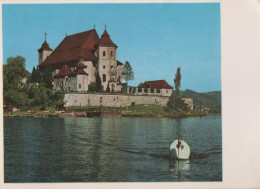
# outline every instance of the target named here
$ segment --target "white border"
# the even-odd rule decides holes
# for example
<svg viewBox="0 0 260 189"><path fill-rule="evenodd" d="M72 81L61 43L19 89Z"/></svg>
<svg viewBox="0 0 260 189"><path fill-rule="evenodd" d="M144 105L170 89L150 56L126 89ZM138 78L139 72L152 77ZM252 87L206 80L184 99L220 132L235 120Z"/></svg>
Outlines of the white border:
<svg viewBox="0 0 260 189"><path fill-rule="evenodd" d="M152 0L146 1L128 0L123 3L174 3L221 2L221 52L222 56L221 60L222 72L222 103L223 112L222 116L223 150L223 182L197 182L179 183L179 182L165 183L93 183L39 184L3 184L3 142L0 143L1 148L0 177L1 181L0 188L54 188L104 188L149 188L221 188L260 188L259 172L260 168L260 154L259 150L260 140L260 99L260 34L260 0L224 0L216 1L204 0L187 0L183 1L179 0L165 1ZM21 1L7 0L3 3L102 3L122 3L122 1L117 0L79 1L53 1L45 0L35 1L25 0ZM3 60L2 41L2 29L0 35L1 50L0 53L0 60ZM3 127L0 128L0 141L3 141ZM1 123L3 123L2 117L2 113L3 104L1 102ZM2 79L2 66L0 76Z"/></svg>

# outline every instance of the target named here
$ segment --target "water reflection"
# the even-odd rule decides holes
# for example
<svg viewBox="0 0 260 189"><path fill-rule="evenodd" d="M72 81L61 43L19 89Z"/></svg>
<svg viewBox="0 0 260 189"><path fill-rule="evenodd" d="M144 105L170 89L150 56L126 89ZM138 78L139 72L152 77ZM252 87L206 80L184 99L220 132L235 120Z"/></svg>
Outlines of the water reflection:
<svg viewBox="0 0 260 189"><path fill-rule="evenodd" d="M5 182L111 182L115 181L122 182L182 181L209 181L222 179L221 144L221 117L211 119L209 116L202 118L168 119L166 118L122 118L118 119L108 118L67 118L61 119L57 118L39 119L5 119L4 126L5 146ZM184 161L169 161L169 146L171 142L178 138L185 140L190 146L192 150L190 160Z"/></svg>
<svg viewBox="0 0 260 189"><path fill-rule="evenodd" d="M177 179L178 181L182 181L187 180L188 176L189 178L190 172L190 160L177 160L175 161L171 161L169 167L170 165L170 171L174 173L174 175Z"/></svg>
<svg viewBox="0 0 260 189"><path fill-rule="evenodd" d="M176 133L177 139L182 139L182 119L177 119L176 122L177 123L176 126Z"/></svg>

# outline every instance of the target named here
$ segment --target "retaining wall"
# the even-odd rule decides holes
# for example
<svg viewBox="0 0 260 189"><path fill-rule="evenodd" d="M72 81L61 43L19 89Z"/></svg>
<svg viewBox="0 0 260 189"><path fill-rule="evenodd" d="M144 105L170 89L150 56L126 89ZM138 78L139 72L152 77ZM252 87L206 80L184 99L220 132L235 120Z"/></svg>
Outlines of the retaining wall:
<svg viewBox="0 0 260 189"><path fill-rule="evenodd" d="M74 93L66 93L64 99L65 103L65 107L74 106L98 106L103 105L101 106L120 107L131 106L131 103L135 103L136 105L143 104L151 104L163 106L167 106L167 104L169 97L157 96L148 96L136 95L116 94L94 94Z"/></svg>

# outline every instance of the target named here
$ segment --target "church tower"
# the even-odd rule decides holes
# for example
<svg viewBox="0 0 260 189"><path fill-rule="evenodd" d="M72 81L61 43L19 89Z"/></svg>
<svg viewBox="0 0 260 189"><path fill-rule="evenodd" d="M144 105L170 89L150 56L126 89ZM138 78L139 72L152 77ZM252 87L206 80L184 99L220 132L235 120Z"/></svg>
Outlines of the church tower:
<svg viewBox="0 0 260 189"><path fill-rule="evenodd" d="M46 35L48 34L44 33L45 37L45 40L40 49L38 49L38 58L39 56L38 61L38 65L42 63L53 51L49 46L49 45L46 41Z"/></svg>
<svg viewBox="0 0 260 189"><path fill-rule="evenodd" d="M105 30L97 44L98 60L98 69L97 67L100 76L102 85L104 90L107 90L108 85L109 87L111 92L116 90L115 89L118 78L117 77L117 45L113 43L113 42L110 38L110 36L107 31L105 25Z"/></svg>

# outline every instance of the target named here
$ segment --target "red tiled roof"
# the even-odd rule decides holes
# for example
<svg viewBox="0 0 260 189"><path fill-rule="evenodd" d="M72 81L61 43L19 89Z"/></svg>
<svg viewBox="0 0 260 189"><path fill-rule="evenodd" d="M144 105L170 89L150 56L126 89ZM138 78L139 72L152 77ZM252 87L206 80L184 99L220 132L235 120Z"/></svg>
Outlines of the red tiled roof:
<svg viewBox="0 0 260 189"><path fill-rule="evenodd" d="M113 42L110 38L110 36L106 30L105 30L102 35L100 40L95 44L98 45L102 45L109 46L113 46L117 48L117 45L113 43Z"/></svg>
<svg viewBox="0 0 260 189"><path fill-rule="evenodd" d="M82 75L88 75L83 69L79 69L77 70L76 70L72 73L69 75L79 75L77 74Z"/></svg>
<svg viewBox="0 0 260 189"><path fill-rule="evenodd" d="M83 69L87 67L87 66L81 63L80 63L76 65L76 68L79 69Z"/></svg>
<svg viewBox="0 0 260 189"><path fill-rule="evenodd" d="M99 38L99 37L95 29L93 29L88 31L75 34L68 36L66 36L63 40L51 54L46 59L43 63L38 66L44 66L48 64L52 65L64 62L78 61L81 57L85 60L89 60L93 61L97 59L98 58L94 57L93 51L94 45L98 42Z"/></svg>
<svg viewBox="0 0 260 189"><path fill-rule="evenodd" d="M52 51L53 51L49 46L49 45L46 41L46 39L39 50L38 48L38 52L42 52L43 50Z"/></svg>
<svg viewBox="0 0 260 189"><path fill-rule="evenodd" d="M64 77L72 73L72 72L69 66L65 64L62 68L58 73L54 75L54 78Z"/></svg>
<svg viewBox="0 0 260 189"><path fill-rule="evenodd" d="M143 83L140 87L141 88L156 88L161 89L163 88L168 89L172 89L172 87L164 80L157 80L153 81L147 81Z"/></svg>
<svg viewBox="0 0 260 189"><path fill-rule="evenodd" d="M123 63L117 60L117 65L123 65Z"/></svg>
<svg viewBox="0 0 260 189"><path fill-rule="evenodd" d="M78 68L77 70L73 71L72 72L69 66L65 64L59 72L59 74L58 72L55 76L54 74L54 78L58 78L67 76L80 74L81 75L88 75L83 69ZM84 66L83 63L82 65Z"/></svg>

